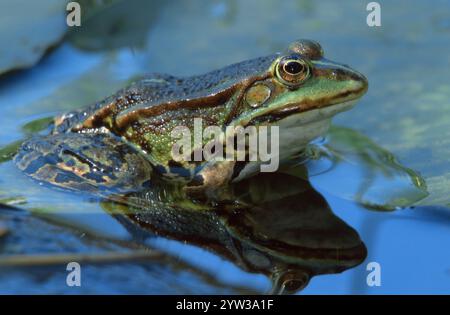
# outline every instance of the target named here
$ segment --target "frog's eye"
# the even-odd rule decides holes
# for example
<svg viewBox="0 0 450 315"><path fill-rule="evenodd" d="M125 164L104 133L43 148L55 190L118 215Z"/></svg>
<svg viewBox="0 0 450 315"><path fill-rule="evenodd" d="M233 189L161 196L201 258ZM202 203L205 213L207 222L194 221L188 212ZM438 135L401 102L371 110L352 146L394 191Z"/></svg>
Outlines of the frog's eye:
<svg viewBox="0 0 450 315"><path fill-rule="evenodd" d="M301 84L310 77L310 66L308 62L303 59L299 57L294 55L295 56L287 56L280 59L275 69L276 75L279 80L283 83L290 86L297 86Z"/></svg>

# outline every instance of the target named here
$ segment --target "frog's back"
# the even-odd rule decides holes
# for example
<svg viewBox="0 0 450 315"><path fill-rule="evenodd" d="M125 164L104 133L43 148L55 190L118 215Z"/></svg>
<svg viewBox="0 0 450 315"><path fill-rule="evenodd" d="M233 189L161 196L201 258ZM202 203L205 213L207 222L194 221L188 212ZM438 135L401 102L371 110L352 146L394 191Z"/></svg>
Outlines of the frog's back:
<svg viewBox="0 0 450 315"><path fill-rule="evenodd" d="M123 116L136 109L141 108L149 108L163 104L185 100L193 100L198 99L200 106L205 97L218 95L227 91L231 94L235 91L235 88L247 78L254 77L256 73L265 73L277 55L272 55L248 60L203 74L186 77L180 77L164 74L154 73L148 75L101 101L91 105L83 109L70 112L56 118L54 133L63 133L69 131L74 127L98 114L102 116L111 115L115 116L120 113Z"/></svg>

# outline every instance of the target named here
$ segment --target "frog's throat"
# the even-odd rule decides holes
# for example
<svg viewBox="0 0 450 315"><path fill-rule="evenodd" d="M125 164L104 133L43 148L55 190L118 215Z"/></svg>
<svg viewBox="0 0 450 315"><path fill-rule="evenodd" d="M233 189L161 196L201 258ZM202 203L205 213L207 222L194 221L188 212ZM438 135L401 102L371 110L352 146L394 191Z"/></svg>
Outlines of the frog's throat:
<svg viewBox="0 0 450 315"><path fill-rule="evenodd" d="M328 131L332 117L341 112L349 110L355 105L358 100L356 99L332 106L320 108L291 115L277 121L274 125L279 126L278 150L279 155L278 159L281 164L304 150L307 145L313 140L322 136ZM240 173L232 180L236 182L251 176L259 172L261 164L260 161L247 163ZM271 139L269 127L268 139ZM273 153L272 147L268 150Z"/></svg>
<svg viewBox="0 0 450 315"><path fill-rule="evenodd" d="M332 117L341 112L349 110L356 104L357 100L351 100L337 105L320 108L292 115L280 120L277 124L279 127L280 161L296 153L313 140L324 135L328 131Z"/></svg>

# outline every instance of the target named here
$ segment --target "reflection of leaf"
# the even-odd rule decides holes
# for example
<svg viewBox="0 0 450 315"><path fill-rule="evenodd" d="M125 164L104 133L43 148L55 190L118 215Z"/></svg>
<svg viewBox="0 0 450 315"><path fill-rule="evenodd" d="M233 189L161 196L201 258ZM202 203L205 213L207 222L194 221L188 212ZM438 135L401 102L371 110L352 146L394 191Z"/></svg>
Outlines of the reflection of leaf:
<svg viewBox="0 0 450 315"><path fill-rule="evenodd" d="M16 153L22 142L22 140L19 140L7 145L0 148L0 163L3 163L9 161L13 158Z"/></svg>
<svg viewBox="0 0 450 315"><path fill-rule="evenodd" d="M334 126L332 126L330 130L329 138L329 144L325 146L333 153L336 158L344 160L346 159L346 153L353 154L357 154L369 165L371 170L383 172L386 176L396 176L397 171L406 172L417 186L425 186L425 181L414 171L399 164L395 157L392 153L376 144L369 138L349 128Z"/></svg>
<svg viewBox="0 0 450 315"><path fill-rule="evenodd" d="M398 207L410 206L428 195L425 181L414 171L401 165L391 153L378 145L368 138L352 129L341 127L332 127L325 144L311 147L311 158L306 164L311 180L316 187L323 189L334 195L357 201L369 208L381 210L392 210ZM304 170L300 164L291 171L299 176L297 169ZM321 171L324 164L326 169Z"/></svg>
<svg viewBox="0 0 450 315"><path fill-rule="evenodd" d="M22 126L21 128L24 133L28 135L34 134L44 130L50 125L53 120L53 117L46 117L38 119L37 119L23 125Z"/></svg>

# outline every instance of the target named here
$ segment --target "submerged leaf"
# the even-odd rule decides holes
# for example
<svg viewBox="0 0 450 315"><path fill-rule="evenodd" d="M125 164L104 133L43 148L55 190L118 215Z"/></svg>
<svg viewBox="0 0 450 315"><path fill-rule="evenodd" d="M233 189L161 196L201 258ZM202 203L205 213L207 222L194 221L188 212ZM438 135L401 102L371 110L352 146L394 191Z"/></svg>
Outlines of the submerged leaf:
<svg viewBox="0 0 450 315"><path fill-rule="evenodd" d="M401 165L390 152L384 149L365 136L350 128L336 127L331 128L330 132L325 143L311 146L309 154L312 158L305 163L311 181L316 188L322 189L333 195L358 202L369 208L381 210L392 210L396 208L410 206L425 198L428 194L426 183L420 175L413 170ZM290 171L297 174L302 173L302 166L298 165Z"/></svg>

